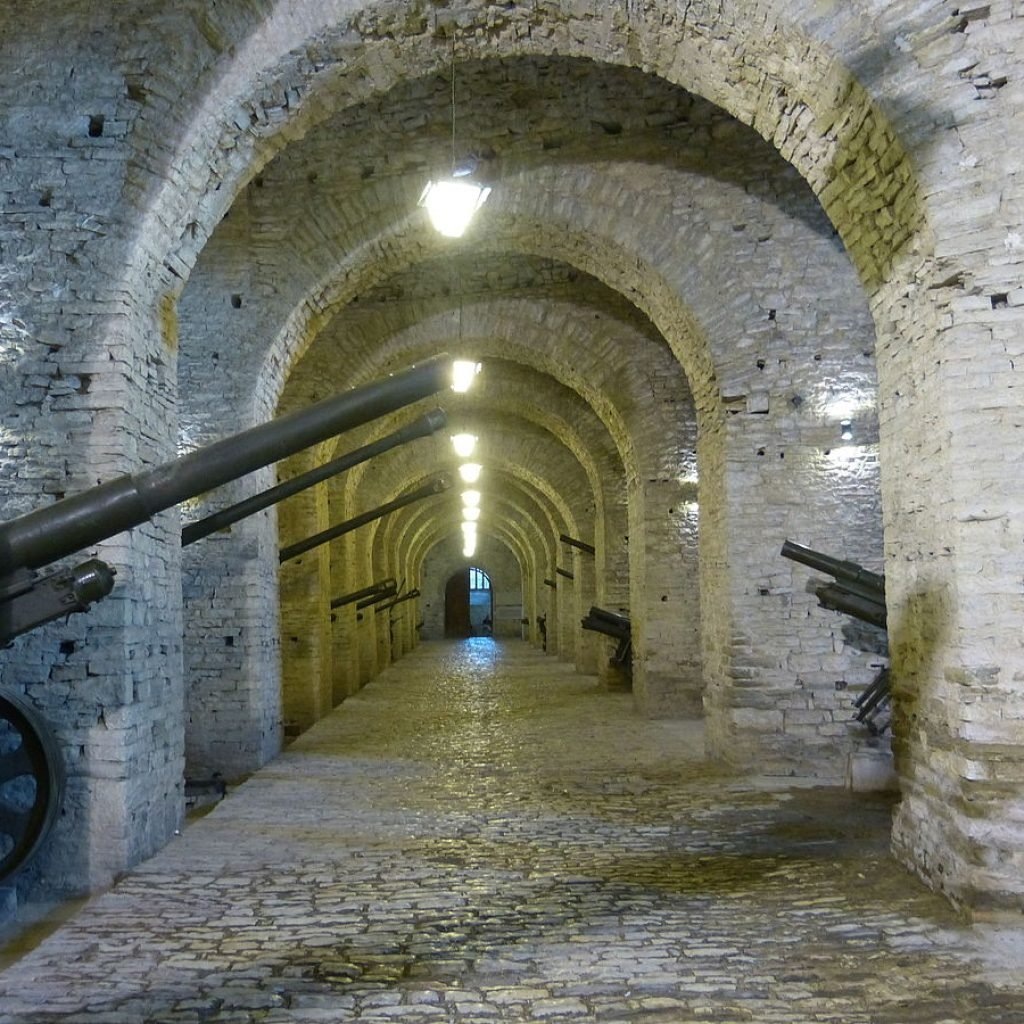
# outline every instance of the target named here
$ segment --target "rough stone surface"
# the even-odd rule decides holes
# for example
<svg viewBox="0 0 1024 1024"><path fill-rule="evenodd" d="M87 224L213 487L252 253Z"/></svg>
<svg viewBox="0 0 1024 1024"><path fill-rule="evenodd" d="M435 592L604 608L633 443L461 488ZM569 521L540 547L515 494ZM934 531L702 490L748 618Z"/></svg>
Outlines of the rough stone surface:
<svg viewBox="0 0 1024 1024"><path fill-rule="evenodd" d="M910 1021L1009 1024L1020 1020L1022 933L967 926L886 854L888 801L839 791L761 786L705 763L699 722L649 722L631 710L628 694L615 694L523 644L476 639L460 644L425 644L305 734L156 857L138 867L0 975L0 1020L3 1024L187 1022L466 1021L735 1021L906 1024Z"/></svg>

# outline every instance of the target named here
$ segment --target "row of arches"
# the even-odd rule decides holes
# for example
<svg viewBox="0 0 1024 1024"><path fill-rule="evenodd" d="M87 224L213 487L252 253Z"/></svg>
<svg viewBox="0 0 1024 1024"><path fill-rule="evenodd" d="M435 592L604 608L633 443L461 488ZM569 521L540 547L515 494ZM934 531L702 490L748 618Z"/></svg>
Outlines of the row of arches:
<svg viewBox="0 0 1024 1024"><path fill-rule="evenodd" d="M40 70L38 87L63 129L75 133L80 101L93 104L84 141L66 148L54 124L33 122L30 98L10 96L19 227L4 234L4 344L14 369L3 385L10 512L156 461L454 348L484 363L478 394L443 402L450 419L480 434L493 497L484 522L501 556L517 565L530 637L546 607L549 650L592 671L608 653L577 624L591 599L631 614L637 702L644 714L707 713L712 750L736 762L835 779L845 684L862 682L876 657L822 618L777 549L785 535L882 567L884 553L900 705L896 726L904 792L895 838L903 857L961 901L979 886L1006 892L1012 881L975 878L978 853L962 766L988 757L943 709L959 707L961 680L1013 675L1020 644L1010 638L1019 550L989 527L989 507L955 512L942 495L971 504L974 476L998 478L998 448L955 455L987 429L977 410L1006 407L1006 394L973 405L962 377L1004 354L1006 327L987 324L1013 290L971 242L941 181L948 166L975 182L989 110L962 105L967 82L931 45L947 15L900 2L866 14L819 4L492 5L469 0L442 8L388 3L226 4L201 12L128 5L67 59L93 71L85 97L65 94L61 69ZM323 614L331 596L389 574L414 580L453 531L442 495L278 572L278 547L416 486L449 457L438 438L391 454L191 552L178 553L176 514L107 544L123 582L118 599L72 630L77 654L57 665L51 634L25 639L11 656L36 699L63 719L87 818L96 759L116 760L117 840L96 834L79 853L67 833L62 856L96 879L159 845L178 822L184 764L236 775L266 761L283 741L417 640L411 603L398 629ZM450 82L459 74L458 124L496 185L485 215L461 243L439 242L414 204L425 173L446 160ZM47 53L69 21L97 16L85 2L65 5L63 19L27 19L6 45ZM548 593L562 532L594 544L593 563L574 554L574 589ZM283 476L394 429L405 412L289 462ZM185 508L185 521L272 480L271 470ZM87 695L58 688L66 670L99 680ZM1002 49L959 28L947 47ZM931 129L950 120L962 125L967 144ZM976 550L1000 577L972 570ZM167 704L185 709L167 734ZM978 279L978 304L960 302Z"/></svg>

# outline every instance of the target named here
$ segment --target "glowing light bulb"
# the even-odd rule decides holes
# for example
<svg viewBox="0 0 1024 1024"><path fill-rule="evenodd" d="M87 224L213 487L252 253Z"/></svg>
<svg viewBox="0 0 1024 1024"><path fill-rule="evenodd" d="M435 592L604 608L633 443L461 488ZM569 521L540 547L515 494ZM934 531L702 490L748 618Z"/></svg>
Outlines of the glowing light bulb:
<svg viewBox="0 0 1024 1024"><path fill-rule="evenodd" d="M459 468L459 473L462 480L467 483L474 483L478 481L482 470L481 464L472 463L464 463Z"/></svg>
<svg viewBox="0 0 1024 1024"><path fill-rule="evenodd" d="M464 393L468 391L481 368L480 363L469 360L454 360L452 364L452 390L458 393Z"/></svg>
<svg viewBox="0 0 1024 1024"><path fill-rule="evenodd" d="M470 558L474 556L476 548L476 539L474 538L471 540L467 539L464 544L463 549L463 553L464 557Z"/></svg>
<svg viewBox="0 0 1024 1024"><path fill-rule="evenodd" d="M474 507L479 506L481 498L480 492L476 490L467 490L462 492L462 498L464 507Z"/></svg>
<svg viewBox="0 0 1024 1024"><path fill-rule="evenodd" d="M463 510L463 518L465 522L474 522L478 521L481 513L480 507L465 507Z"/></svg>
<svg viewBox="0 0 1024 1024"><path fill-rule="evenodd" d="M465 433L462 433L451 436L451 441L454 449L457 455L462 458L466 458L472 454L478 439L476 435Z"/></svg>
<svg viewBox="0 0 1024 1024"><path fill-rule="evenodd" d="M492 189L467 181L441 180L428 182L419 199L419 205L425 208L433 226L441 235L454 238L461 237L471 221L474 213L484 204Z"/></svg>

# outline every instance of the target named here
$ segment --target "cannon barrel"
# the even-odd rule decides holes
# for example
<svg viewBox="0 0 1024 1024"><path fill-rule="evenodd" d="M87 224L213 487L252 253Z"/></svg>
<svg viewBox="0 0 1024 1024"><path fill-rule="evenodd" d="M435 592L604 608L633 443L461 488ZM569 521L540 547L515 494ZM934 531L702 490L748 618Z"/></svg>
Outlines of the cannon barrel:
<svg viewBox="0 0 1024 1024"><path fill-rule="evenodd" d="M316 547L329 542L344 534L408 505L447 490L451 485L451 479L442 474L419 488L390 502L335 525L280 550L278 559L282 563L297 557Z"/></svg>
<svg viewBox="0 0 1024 1024"><path fill-rule="evenodd" d="M601 633L620 640L629 639L631 635L631 622L628 617L608 611L593 605L589 610L588 615L581 620L581 628Z"/></svg>
<svg viewBox="0 0 1024 1024"><path fill-rule="evenodd" d="M881 602L863 594L849 589L840 582L817 587L814 591L821 606L827 609L841 612L883 629L887 629L887 616L884 595Z"/></svg>
<svg viewBox="0 0 1024 1024"><path fill-rule="evenodd" d="M379 613L387 611L404 602L420 596L420 591L414 588L405 594L398 597L394 600L376 609L374 613Z"/></svg>
<svg viewBox="0 0 1024 1024"><path fill-rule="evenodd" d="M365 587L336 598L330 602L331 611L367 597L374 596L390 588L397 588L397 581L390 577L375 582Z"/></svg>
<svg viewBox="0 0 1024 1024"><path fill-rule="evenodd" d="M383 589L380 591L359 601L356 605L357 612L394 597L399 593L397 584Z"/></svg>
<svg viewBox="0 0 1024 1024"><path fill-rule="evenodd" d="M449 382L451 359L441 356L388 378L359 387L199 449L180 458L133 476L123 476L0 525L0 577L22 568L38 568L144 522L160 511L281 459L343 431L356 427L443 389Z"/></svg>
<svg viewBox="0 0 1024 1024"><path fill-rule="evenodd" d="M786 540L781 551L782 556L800 563L848 583L856 584L882 595L884 602L885 580L883 575L868 570L856 563L837 559L799 544Z"/></svg>
<svg viewBox="0 0 1024 1024"><path fill-rule="evenodd" d="M562 543L576 548L588 554L593 555L597 554L594 546L565 534L560 534L559 538Z"/></svg>
<svg viewBox="0 0 1024 1024"><path fill-rule="evenodd" d="M332 460L267 490L210 515L182 529L181 544L185 547L236 522L345 471L382 453L417 438L430 435L446 425L446 416L442 409L434 409L398 430L378 440Z"/></svg>

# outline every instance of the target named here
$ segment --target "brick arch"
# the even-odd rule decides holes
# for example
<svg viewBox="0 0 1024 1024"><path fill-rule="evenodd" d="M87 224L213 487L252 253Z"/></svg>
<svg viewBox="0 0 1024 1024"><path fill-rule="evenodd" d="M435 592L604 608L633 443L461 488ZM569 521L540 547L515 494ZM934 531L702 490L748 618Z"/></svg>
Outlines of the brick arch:
<svg viewBox="0 0 1024 1024"><path fill-rule="evenodd" d="M518 5L498 11L489 4L466 3L442 16L450 27L457 17L460 60L503 55L561 54L640 67L711 101L765 137L806 179L841 232L869 292L892 276L894 262L921 236L924 220L916 176L889 122L836 53L799 27L800 11L783 16L778 4L695 0L681 11L675 3L659 2L648 19L610 11L566 18L558 5ZM207 169L206 188L189 208L178 179L148 196L131 263L148 262L154 252L174 252L165 259L172 265L189 267L240 185L289 141L311 130L331 110L388 89L401 80L437 72L448 62L448 46L429 17L405 18L387 4L365 4L352 14L347 4L280 4L251 32L193 114L176 148L195 170ZM754 74L726 77L720 70L733 65L756 69ZM191 225L177 240L167 225Z"/></svg>

